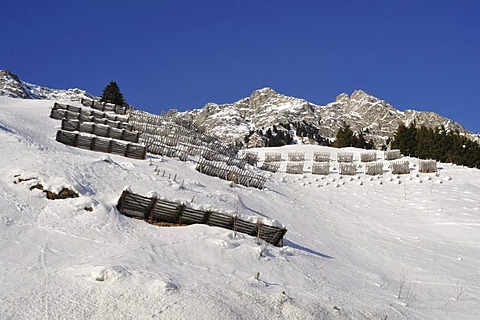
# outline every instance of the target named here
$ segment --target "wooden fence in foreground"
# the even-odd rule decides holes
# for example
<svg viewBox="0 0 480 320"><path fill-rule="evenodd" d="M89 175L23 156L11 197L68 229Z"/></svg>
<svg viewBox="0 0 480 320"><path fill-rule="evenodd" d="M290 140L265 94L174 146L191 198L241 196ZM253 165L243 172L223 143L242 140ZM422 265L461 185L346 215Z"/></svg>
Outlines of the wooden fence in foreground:
<svg viewBox="0 0 480 320"><path fill-rule="evenodd" d="M263 224L260 219L255 223L240 219L235 215L230 215L213 211L207 211L195 209L179 203L163 200L156 197L147 197L132 193L124 189L117 205L117 209L126 216L140 218L151 223L157 223L159 222L177 224L204 224L232 230L262 239L271 244L277 246L283 246L283 238L287 231L287 228L281 228Z"/></svg>
<svg viewBox="0 0 480 320"><path fill-rule="evenodd" d="M146 147L135 143L126 143L116 140L89 135L83 135L78 133L61 130L57 130L56 141L60 142L67 145L90 150L121 155L126 157L138 159L146 159Z"/></svg>

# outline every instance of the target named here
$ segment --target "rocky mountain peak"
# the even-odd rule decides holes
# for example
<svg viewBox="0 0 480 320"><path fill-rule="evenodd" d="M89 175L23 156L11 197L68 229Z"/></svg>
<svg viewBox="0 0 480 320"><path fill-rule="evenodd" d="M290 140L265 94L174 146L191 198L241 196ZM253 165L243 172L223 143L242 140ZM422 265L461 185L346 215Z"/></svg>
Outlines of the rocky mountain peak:
<svg viewBox="0 0 480 320"><path fill-rule="evenodd" d="M257 146L268 145L268 139L264 134L269 135L268 129L278 132L282 130L284 136L296 132L300 134L300 141L296 138L300 143L315 143L329 139L334 139L338 130L346 125L350 126L354 132L362 132L367 140L372 139L378 147L384 144L390 138L401 123L407 125L414 121L418 125L425 125L429 127L435 127L443 125L450 129L469 134L469 132L459 124L432 112L421 112L399 111L387 102L361 90L356 90L351 94L343 93L337 96L335 101L324 106L320 106L303 99L284 95L271 88L267 87L255 91L247 97L233 103L220 105L213 103L206 104L202 109L178 113L178 116L193 120L197 125L202 126L211 134L228 143L243 143L248 140L247 146Z"/></svg>
<svg viewBox="0 0 480 320"><path fill-rule="evenodd" d="M5 96L14 98L31 99L40 99L63 100L78 100L82 98L90 98L88 99L97 98L83 90L75 88L73 89L52 89L36 85L23 81L16 75L12 72L8 70L0 70L0 96Z"/></svg>

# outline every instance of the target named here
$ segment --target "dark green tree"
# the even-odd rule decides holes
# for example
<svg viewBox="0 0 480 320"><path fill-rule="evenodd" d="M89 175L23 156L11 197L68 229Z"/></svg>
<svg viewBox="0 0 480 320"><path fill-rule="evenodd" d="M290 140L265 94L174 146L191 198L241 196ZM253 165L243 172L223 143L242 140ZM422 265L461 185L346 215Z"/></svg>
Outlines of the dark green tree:
<svg viewBox="0 0 480 320"><path fill-rule="evenodd" d="M121 92L119 87L115 81L110 81L110 83L104 88L101 99L100 100L101 102L105 102L112 103L118 105L123 105L121 106L127 105L122 93Z"/></svg>
<svg viewBox="0 0 480 320"><path fill-rule="evenodd" d="M338 148L345 147L349 147L354 145L356 141L354 140L356 140L352 131L349 125L346 125L342 128L340 128L336 135L336 139L334 143L334 146Z"/></svg>

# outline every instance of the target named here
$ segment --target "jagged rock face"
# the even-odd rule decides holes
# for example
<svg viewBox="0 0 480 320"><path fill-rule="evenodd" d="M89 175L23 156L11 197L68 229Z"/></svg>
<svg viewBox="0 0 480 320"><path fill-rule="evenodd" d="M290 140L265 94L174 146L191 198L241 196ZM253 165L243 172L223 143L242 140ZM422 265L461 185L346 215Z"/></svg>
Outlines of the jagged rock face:
<svg viewBox="0 0 480 320"><path fill-rule="evenodd" d="M211 134L228 143L243 142L245 137L250 131L265 130L283 124L282 130L288 130L287 125L296 122L316 127L321 135L327 138L334 138L338 130L346 124L350 126L354 132L363 131L366 139L373 139L378 147L391 137L401 123L408 125L414 121L418 125L425 125L429 127L436 127L443 125L448 129L470 134L470 132L457 123L432 112L407 111L401 112L385 101L370 95L361 90L356 90L350 95L343 93L336 97L336 101L323 106L319 106L302 99L286 96L276 92L270 88L265 88L253 92L250 96L234 103L220 105L213 103L206 104L202 109L183 112L176 115L192 120ZM246 146L258 146L266 141L254 136Z"/></svg>
<svg viewBox="0 0 480 320"><path fill-rule="evenodd" d="M0 70L0 96L5 96L14 98L31 99L69 100L78 100L82 98L90 98L88 99L97 98L83 90L77 89L69 89L65 90L61 89L52 89L39 86L25 82L19 79L19 77L7 70Z"/></svg>

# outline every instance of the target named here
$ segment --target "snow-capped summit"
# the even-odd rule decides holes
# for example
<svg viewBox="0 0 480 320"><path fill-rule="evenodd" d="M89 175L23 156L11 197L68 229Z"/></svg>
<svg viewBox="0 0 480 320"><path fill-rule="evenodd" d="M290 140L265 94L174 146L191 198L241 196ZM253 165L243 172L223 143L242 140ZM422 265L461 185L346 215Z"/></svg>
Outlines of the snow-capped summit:
<svg viewBox="0 0 480 320"><path fill-rule="evenodd" d="M5 96L14 98L33 99L63 100L78 100L82 98L87 98L91 99L95 97L84 90L75 88L73 89L52 89L36 85L20 80L20 78L9 70L0 70L0 96Z"/></svg>

